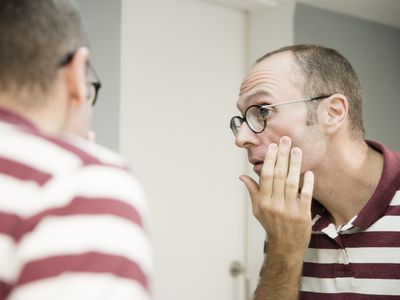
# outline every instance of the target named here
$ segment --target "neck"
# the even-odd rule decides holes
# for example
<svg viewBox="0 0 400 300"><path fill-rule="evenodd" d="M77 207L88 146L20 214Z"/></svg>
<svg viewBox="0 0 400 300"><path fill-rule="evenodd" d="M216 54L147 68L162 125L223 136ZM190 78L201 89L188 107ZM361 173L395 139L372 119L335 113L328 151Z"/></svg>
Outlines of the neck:
<svg viewBox="0 0 400 300"><path fill-rule="evenodd" d="M28 120L36 126L41 132L52 135L61 133L63 121L65 117L62 113L62 110L56 108L58 103L51 103L51 101L46 102L40 107L24 105L19 103L24 103L23 101L19 101L18 96L0 94L0 106L13 112L23 117Z"/></svg>
<svg viewBox="0 0 400 300"><path fill-rule="evenodd" d="M315 177L314 198L318 200L330 213L336 225L338 226L346 223L359 213L371 197L377 187L383 168L383 156L379 153L367 145L364 141L360 142L348 141L348 143L336 144L327 153L328 160L321 167L314 171Z"/></svg>

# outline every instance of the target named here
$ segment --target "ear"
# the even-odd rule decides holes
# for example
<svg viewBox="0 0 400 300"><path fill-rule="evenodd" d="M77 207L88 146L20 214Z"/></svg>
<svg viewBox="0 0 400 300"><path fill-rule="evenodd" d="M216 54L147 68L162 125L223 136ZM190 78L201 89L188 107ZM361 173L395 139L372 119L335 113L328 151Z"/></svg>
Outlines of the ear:
<svg viewBox="0 0 400 300"><path fill-rule="evenodd" d="M68 95L68 106L72 109L76 109L81 106L82 102L86 100L87 87L86 86L86 69L88 58L89 52L86 47L82 47L76 50L72 60L69 64L64 67L65 76L66 80L66 87Z"/></svg>
<svg viewBox="0 0 400 300"><path fill-rule="evenodd" d="M322 111L319 117L320 117L326 129L326 133L330 135L336 133L339 129L343 127L347 119L348 113L348 100L344 95L340 94L335 94L330 97L321 103L323 103L322 107Z"/></svg>

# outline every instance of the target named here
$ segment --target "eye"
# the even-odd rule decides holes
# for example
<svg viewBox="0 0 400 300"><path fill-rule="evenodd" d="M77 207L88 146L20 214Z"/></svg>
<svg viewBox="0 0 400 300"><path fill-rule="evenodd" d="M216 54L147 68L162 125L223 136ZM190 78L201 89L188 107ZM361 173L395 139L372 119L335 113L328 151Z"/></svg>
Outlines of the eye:
<svg viewBox="0 0 400 300"><path fill-rule="evenodd" d="M259 112L259 116L264 119L269 115L270 111L270 109L265 107L260 107Z"/></svg>

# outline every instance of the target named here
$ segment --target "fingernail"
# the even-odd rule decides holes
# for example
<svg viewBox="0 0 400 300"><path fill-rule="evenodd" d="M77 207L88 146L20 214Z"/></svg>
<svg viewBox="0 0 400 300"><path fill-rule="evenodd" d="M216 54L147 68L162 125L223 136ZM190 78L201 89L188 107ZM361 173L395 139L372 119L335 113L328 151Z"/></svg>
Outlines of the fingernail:
<svg viewBox="0 0 400 300"><path fill-rule="evenodd" d="M278 150L277 149L277 144L273 143L269 145L269 149L272 151Z"/></svg>
<svg viewBox="0 0 400 300"><path fill-rule="evenodd" d="M301 149L297 148L293 148L291 151L291 154L294 156L299 157L301 153Z"/></svg>
<svg viewBox="0 0 400 300"><path fill-rule="evenodd" d="M314 175L312 171L306 171L305 173L305 177L307 177L311 179L312 177L312 180Z"/></svg>
<svg viewBox="0 0 400 300"><path fill-rule="evenodd" d="M290 143L290 138L286 136L285 136L281 138L281 141L283 145L289 145Z"/></svg>

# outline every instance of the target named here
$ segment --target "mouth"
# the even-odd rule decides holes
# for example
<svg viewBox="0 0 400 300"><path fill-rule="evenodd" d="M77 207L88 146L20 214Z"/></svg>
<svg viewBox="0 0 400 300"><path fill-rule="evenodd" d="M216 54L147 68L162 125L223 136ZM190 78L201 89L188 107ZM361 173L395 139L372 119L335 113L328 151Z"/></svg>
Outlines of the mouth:
<svg viewBox="0 0 400 300"><path fill-rule="evenodd" d="M262 168L264 163L264 161L258 160L250 160L250 163L253 164L253 169L256 174L260 175L261 173Z"/></svg>

